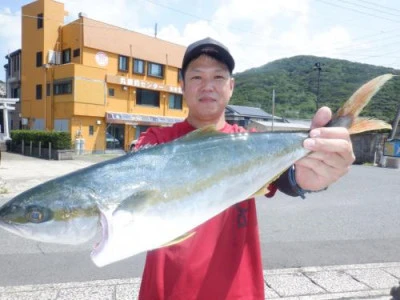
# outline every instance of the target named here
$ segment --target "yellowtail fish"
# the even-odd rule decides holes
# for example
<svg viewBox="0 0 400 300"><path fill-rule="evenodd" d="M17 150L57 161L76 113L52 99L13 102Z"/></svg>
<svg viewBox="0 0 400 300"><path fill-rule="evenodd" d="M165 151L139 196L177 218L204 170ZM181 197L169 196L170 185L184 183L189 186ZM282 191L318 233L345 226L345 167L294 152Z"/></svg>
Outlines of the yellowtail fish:
<svg viewBox="0 0 400 300"><path fill-rule="evenodd" d="M142 149L80 170L41 184L18 195L0 208L0 227L25 238L43 242L66 244L77 244L85 242L95 236L100 220L102 227L102 237L91 253L92 260L98 266L103 266L129 257L142 252L179 242L195 234L193 229L233 205L254 195L295 162L310 153L303 146L303 141L308 137L308 133L251 133L223 134L210 127L205 127L172 142ZM382 75L362 86L344 105L332 120L331 126L345 126L353 133L367 130L389 128L388 124L380 121L356 118L361 110L379 89L393 75Z"/></svg>

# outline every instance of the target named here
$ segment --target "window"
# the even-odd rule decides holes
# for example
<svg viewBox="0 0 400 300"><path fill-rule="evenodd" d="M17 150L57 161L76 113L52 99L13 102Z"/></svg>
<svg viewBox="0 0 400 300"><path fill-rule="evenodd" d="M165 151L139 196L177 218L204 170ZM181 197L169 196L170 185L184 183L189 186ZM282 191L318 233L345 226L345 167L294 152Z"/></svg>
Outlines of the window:
<svg viewBox="0 0 400 300"><path fill-rule="evenodd" d="M160 101L159 102L160 94L158 91L147 90L143 89L137 89L136 96L136 103L139 105L145 105L159 107Z"/></svg>
<svg viewBox="0 0 400 300"><path fill-rule="evenodd" d="M54 130L56 131L69 132L69 120L67 119L57 119L55 120L54 121Z"/></svg>
<svg viewBox="0 0 400 300"><path fill-rule="evenodd" d="M70 63L71 61L71 49L66 49L62 51L62 62L63 64Z"/></svg>
<svg viewBox="0 0 400 300"><path fill-rule="evenodd" d="M36 99L38 100L42 99L42 85L40 84L38 85L36 85Z"/></svg>
<svg viewBox="0 0 400 300"><path fill-rule="evenodd" d="M150 63L149 61L148 66L148 74L149 76L158 77L163 77L163 65L155 63Z"/></svg>
<svg viewBox="0 0 400 300"><path fill-rule="evenodd" d="M177 80L179 82L183 80L182 75L182 70L180 69L178 69L178 73Z"/></svg>
<svg viewBox="0 0 400 300"><path fill-rule="evenodd" d="M118 70L120 71L127 72L129 69L129 64L128 57L120 55L119 54Z"/></svg>
<svg viewBox="0 0 400 300"><path fill-rule="evenodd" d="M72 81L65 81L67 82L62 82L54 84L53 90L53 94L55 95L70 94L72 93Z"/></svg>
<svg viewBox="0 0 400 300"><path fill-rule="evenodd" d="M20 89L18 88L12 88L11 91L11 97L14 98L19 98L20 96Z"/></svg>
<svg viewBox="0 0 400 300"><path fill-rule="evenodd" d="M49 83L47 83L46 86L46 96L50 96L51 91L51 87Z"/></svg>
<svg viewBox="0 0 400 300"><path fill-rule="evenodd" d="M169 97L169 108L172 109L182 109L182 95L178 94L170 94Z"/></svg>
<svg viewBox="0 0 400 300"><path fill-rule="evenodd" d="M13 73L17 72L19 71L20 57L19 55L17 56L12 57L12 62L13 70L12 68Z"/></svg>
<svg viewBox="0 0 400 300"><path fill-rule="evenodd" d="M144 74L144 62L143 60L135 59L133 61L133 73L142 74Z"/></svg>
<svg viewBox="0 0 400 300"><path fill-rule="evenodd" d="M37 29L39 29L43 28L43 13L39 14L37 16Z"/></svg>
<svg viewBox="0 0 400 300"><path fill-rule="evenodd" d="M73 52L73 57L79 57L80 55L80 49L78 48L76 49L74 49Z"/></svg>
<svg viewBox="0 0 400 300"><path fill-rule="evenodd" d="M113 88L109 88L108 91L108 96L113 97L115 96L115 89Z"/></svg>
<svg viewBox="0 0 400 300"><path fill-rule="evenodd" d="M92 136L94 135L94 126L93 125L89 125L89 135Z"/></svg>
<svg viewBox="0 0 400 300"><path fill-rule="evenodd" d="M43 63L43 53L41 52L37 52L36 55L36 67L42 67Z"/></svg>

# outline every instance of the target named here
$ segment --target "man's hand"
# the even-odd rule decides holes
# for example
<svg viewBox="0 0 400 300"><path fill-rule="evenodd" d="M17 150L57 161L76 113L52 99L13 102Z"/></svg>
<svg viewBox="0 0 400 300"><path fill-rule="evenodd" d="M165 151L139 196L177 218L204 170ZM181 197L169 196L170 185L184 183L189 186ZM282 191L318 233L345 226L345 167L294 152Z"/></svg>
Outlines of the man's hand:
<svg viewBox="0 0 400 300"><path fill-rule="evenodd" d="M296 171L296 179L297 183L302 189L314 191L323 189L333 183L348 172L349 168L355 159L349 133L346 128L336 127L321 127L328 123L332 117L332 113L330 109L326 107L322 107L316 113L312 121L310 137L304 141L304 147L314 152L295 163Z"/></svg>

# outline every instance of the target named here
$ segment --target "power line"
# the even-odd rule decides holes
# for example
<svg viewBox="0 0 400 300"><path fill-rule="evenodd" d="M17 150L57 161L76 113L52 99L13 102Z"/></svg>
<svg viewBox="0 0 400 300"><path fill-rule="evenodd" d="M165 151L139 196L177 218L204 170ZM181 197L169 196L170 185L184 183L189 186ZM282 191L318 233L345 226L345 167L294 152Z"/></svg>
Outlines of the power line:
<svg viewBox="0 0 400 300"><path fill-rule="evenodd" d="M400 14L390 13L392 12L386 12L382 10L375 8L371 7L373 8L363 5L357 4L353 2L345 0L335 0L344 3L346 3L357 7L361 7L369 10L373 10L375 12L379 12L381 13L390 15L398 17Z"/></svg>
<svg viewBox="0 0 400 300"><path fill-rule="evenodd" d="M363 0L355 0L363 3L367 3L372 5L375 6L385 9L392 11L394 10L395 11L399 11L400 13L400 9L392 8L394 7L389 7L374 3L369 1Z"/></svg>
<svg viewBox="0 0 400 300"><path fill-rule="evenodd" d="M197 19L201 21L206 21L210 23L218 24L223 25L228 25L228 24L210 19L202 17L180 10L174 8L157 2L150 0L142 0L150 3L154 5L159 6L178 13L184 15L189 16L193 18ZM228 26L232 29L240 31L245 33L249 33L255 35L259 35L259 32L255 32L246 30L243 30L243 28L231 26Z"/></svg>
<svg viewBox="0 0 400 300"><path fill-rule="evenodd" d="M393 22L398 23L400 23L400 21L399 20L395 20L380 16L366 12L361 11L356 9L344 6L339 5L334 3L329 2L325 0L314 0L318 2L319 2L333 6L338 7L343 9L352 11L356 12L360 14L371 16L377 18L382 19Z"/></svg>

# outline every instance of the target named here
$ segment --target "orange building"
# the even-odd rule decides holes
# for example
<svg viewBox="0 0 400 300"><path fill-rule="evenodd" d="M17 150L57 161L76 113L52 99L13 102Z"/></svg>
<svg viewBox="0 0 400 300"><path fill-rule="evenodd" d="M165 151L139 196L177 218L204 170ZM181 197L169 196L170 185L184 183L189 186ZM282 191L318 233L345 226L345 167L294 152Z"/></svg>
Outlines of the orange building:
<svg viewBox="0 0 400 300"><path fill-rule="evenodd" d="M72 141L81 147L84 152L103 152L108 149L117 148L128 150L131 141L135 139L149 126L168 126L186 117L188 111L179 84L179 72L185 47L91 19L81 14L77 20L64 25L63 21L66 14L63 3L50 0L38 0L22 7L21 105L22 124L31 129L66 131L70 132Z"/></svg>

